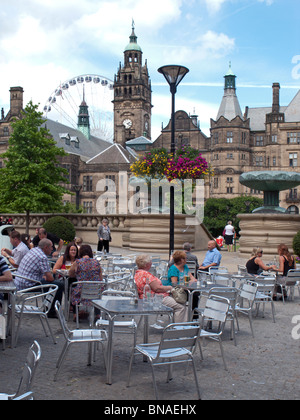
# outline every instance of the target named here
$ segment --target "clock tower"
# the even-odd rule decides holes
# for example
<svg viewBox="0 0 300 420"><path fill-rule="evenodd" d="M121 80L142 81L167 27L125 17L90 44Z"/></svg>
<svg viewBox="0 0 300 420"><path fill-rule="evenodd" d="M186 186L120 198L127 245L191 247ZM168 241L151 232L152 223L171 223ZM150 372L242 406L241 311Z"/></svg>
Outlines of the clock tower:
<svg viewBox="0 0 300 420"><path fill-rule="evenodd" d="M115 76L114 87L114 141L125 146L126 141L142 136L151 139L151 111L152 107L151 100L152 95L151 86L147 65L147 61L143 66L142 57L142 50L137 41L137 37L135 34L135 28L133 22L132 32L129 43L126 47L124 53L124 66L120 64L118 72Z"/></svg>

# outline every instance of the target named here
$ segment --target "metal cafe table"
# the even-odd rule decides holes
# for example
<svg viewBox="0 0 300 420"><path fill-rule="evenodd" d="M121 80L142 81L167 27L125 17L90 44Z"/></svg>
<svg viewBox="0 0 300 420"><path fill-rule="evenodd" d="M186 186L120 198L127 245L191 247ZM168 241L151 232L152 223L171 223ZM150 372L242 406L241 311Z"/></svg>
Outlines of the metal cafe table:
<svg viewBox="0 0 300 420"><path fill-rule="evenodd" d="M111 298L91 301L97 309L106 313L109 321L107 354L107 379L106 383L110 385L112 384L112 374L113 352L113 345L114 323L116 317L124 315L125 316L143 316L144 320L144 343L148 343L149 331L149 315L165 314L172 316L174 311L170 308L161 304L154 306L152 303L139 299L137 304L136 302L130 298Z"/></svg>
<svg viewBox="0 0 300 420"><path fill-rule="evenodd" d="M5 303L4 310L4 314L8 314L8 304L10 307L11 312L10 317L10 325L11 343L11 347L14 348L15 346L15 301L16 287L13 281L9 281L11 282L0 282L0 294L7 294L8 296L8 301L4 301Z"/></svg>

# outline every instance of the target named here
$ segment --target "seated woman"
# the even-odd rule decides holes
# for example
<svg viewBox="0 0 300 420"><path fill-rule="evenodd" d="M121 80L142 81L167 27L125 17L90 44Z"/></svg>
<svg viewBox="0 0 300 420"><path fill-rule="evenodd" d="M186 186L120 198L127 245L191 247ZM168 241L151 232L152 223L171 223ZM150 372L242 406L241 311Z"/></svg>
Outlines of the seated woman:
<svg viewBox="0 0 300 420"><path fill-rule="evenodd" d="M293 257L290 253L288 248L286 244L281 244L278 246L279 262L279 267L278 274L285 276L287 276L288 271L296 268L296 263Z"/></svg>
<svg viewBox="0 0 300 420"><path fill-rule="evenodd" d="M186 263L186 253L183 251L175 251L173 255L173 259L174 263L169 269L168 274L168 285L172 285L180 284L181 280L183 281L185 276L188 276L190 281L192 282L196 282L195 278L191 273Z"/></svg>
<svg viewBox="0 0 300 420"><path fill-rule="evenodd" d="M69 276L72 278L76 277L77 282L84 281L103 281L102 270L99 261L93 258L93 253L92 248L88 245L82 245L79 252L79 259L74 262L69 271ZM82 286L78 285L72 290L71 300L71 304L74 306L81 303L84 305L88 306L92 305L90 301L85 301L81 300L81 294Z"/></svg>
<svg viewBox="0 0 300 420"><path fill-rule="evenodd" d="M75 262L78 258L78 248L74 242L72 242L68 244L68 245L63 256L59 257L53 269L53 274L56 274L57 270L70 268Z"/></svg>
<svg viewBox="0 0 300 420"><path fill-rule="evenodd" d="M268 271L272 270L274 271L278 271L277 267L275 265L267 266L263 263L262 258L263 252L264 251L259 248L254 248L251 257L246 264L247 272L252 275L258 275L262 273L264 271Z"/></svg>
<svg viewBox="0 0 300 420"><path fill-rule="evenodd" d="M161 280L151 274L149 271L152 265L152 261L150 256L146 254L143 254L136 257L136 264L138 268L135 275L135 281L137 288L138 294L140 299L143 299L144 295L144 289L148 279L152 295L159 294L164 296L162 303L166 306L171 307L174 311L174 322L176 323L187 322L187 310L186 305L179 304L168 294L172 291L172 286L163 286Z"/></svg>

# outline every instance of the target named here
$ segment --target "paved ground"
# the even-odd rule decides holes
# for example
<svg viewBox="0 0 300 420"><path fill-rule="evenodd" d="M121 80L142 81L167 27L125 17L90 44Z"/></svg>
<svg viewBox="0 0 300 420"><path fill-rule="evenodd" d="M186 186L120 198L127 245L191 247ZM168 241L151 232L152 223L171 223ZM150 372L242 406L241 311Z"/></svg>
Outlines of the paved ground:
<svg viewBox="0 0 300 420"><path fill-rule="evenodd" d="M229 370L224 371L218 343L209 341L204 349L204 361L201 361L198 352L196 358L198 375L203 400L253 400L300 399L300 373L299 369L300 351L300 340L293 339L292 330L297 335L300 331L291 321L297 315L300 321L300 299L297 290L295 300L286 303L276 302L276 324L272 322L270 307L266 308L265 319L259 315L254 321L255 339L251 337L248 319L244 317L239 318L241 331L237 333L237 347L229 338L229 331L226 330L224 347ZM74 346L69 353L57 382L53 382L56 363L64 342L63 336L57 320L53 319L50 321L58 341L57 345L53 344L50 338L45 338L39 321L25 319L17 349L7 348L4 352L0 351L0 392L14 392L17 386L28 348L35 339L40 343L42 350L42 357L34 384L35 398L42 400L103 400L107 401L128 400L148 401L154 399L150 367L140 359L136 360L133 370L131 387L126 388L126 381L130 351L132 340L131 336L118 336L115 341L113 379L112 386L106 385L103 358L100 350L95 365L87 367L87 349L83 346ZM166 402L176 403L180 400L193 400L197 398L191 369L185 376L183 367L175 367L174 378L168 385L166 381L166 372L164 368L157 370L158 388L162 399ZM237 263L245 263L237 254L224 253L223 264L235 271ZM159 339L159 332L151 329L151 340ZM138 333L138 341L142 342L142 327ZM75 324L70 321L70 327L75 329ZM82 322L82 327L88 326ZM201 258L203 253L198 253Z"/></svg>

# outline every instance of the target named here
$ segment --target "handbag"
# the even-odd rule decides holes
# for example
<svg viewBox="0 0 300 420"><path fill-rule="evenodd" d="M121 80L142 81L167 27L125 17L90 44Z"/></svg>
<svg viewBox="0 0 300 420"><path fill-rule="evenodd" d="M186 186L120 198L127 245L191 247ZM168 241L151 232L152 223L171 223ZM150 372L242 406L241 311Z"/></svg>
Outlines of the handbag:
<svg viewBox="0 0 300 420"><path fill-rule="evenodd" d="M187 296L186 292L183 288L176 286L176 287L172 289L171 294L173 298L176 302L180 304L185 305L187 301Z"/></svg>

